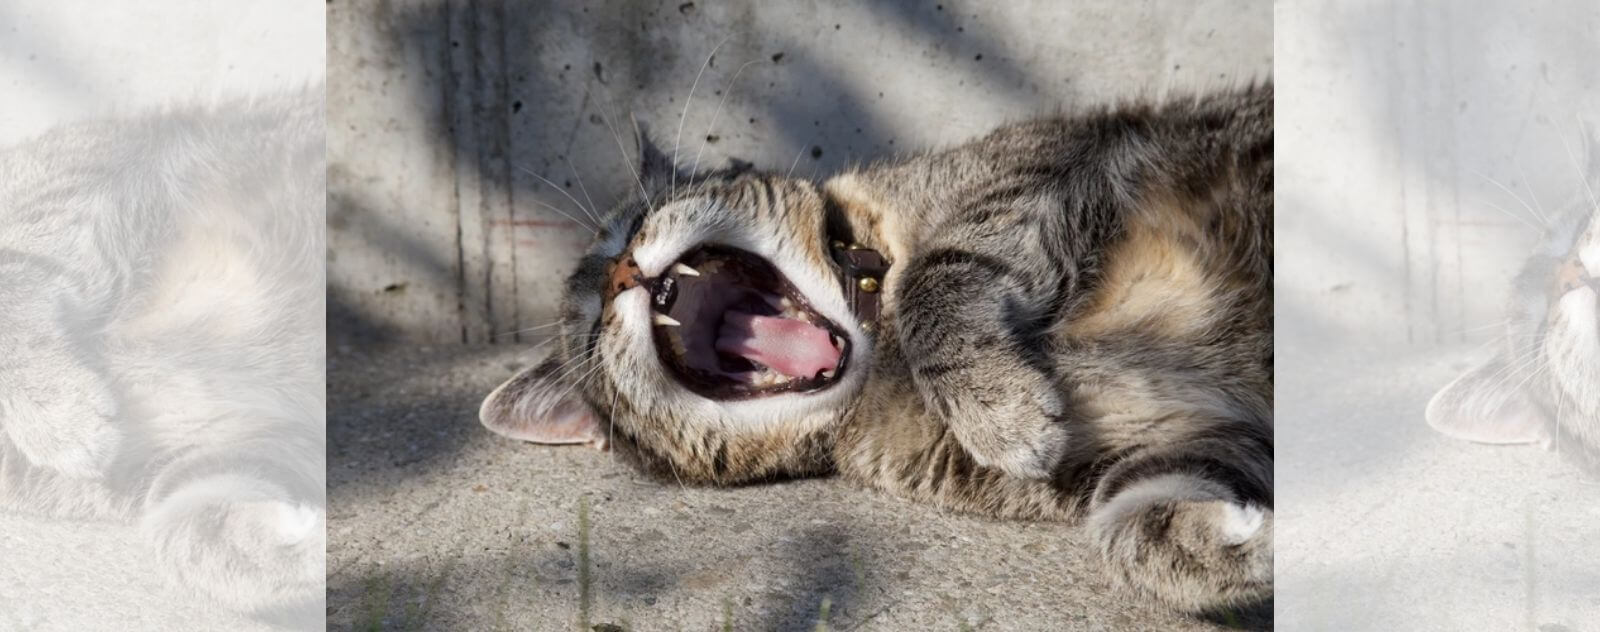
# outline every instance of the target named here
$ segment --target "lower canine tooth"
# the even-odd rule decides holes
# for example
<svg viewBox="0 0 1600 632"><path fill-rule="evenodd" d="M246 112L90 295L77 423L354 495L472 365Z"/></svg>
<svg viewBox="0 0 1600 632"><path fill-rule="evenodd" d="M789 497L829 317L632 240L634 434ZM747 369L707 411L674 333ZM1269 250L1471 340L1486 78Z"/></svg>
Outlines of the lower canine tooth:
<svg viewBox="0 0 1600 632"><path fill-rule="evenodd" d="M831 370L827 370L822 372L821 371L821 376L825 379L830 379L834 377L837 371Z"/></svg>
<svg viewBox="0 0 1600 632"><path fill-rule="evenodd" d="M656 313L653 317L653 324L674 327L681 326L680 322L664 314Z"/></svg>

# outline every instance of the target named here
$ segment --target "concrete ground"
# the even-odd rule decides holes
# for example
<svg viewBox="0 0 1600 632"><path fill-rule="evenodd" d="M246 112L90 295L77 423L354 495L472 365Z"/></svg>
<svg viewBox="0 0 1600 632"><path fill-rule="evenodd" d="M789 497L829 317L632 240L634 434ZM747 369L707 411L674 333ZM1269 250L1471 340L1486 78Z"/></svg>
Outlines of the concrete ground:
<svg viewBox="0 0 1600 632"><path fill-rule="evenodd" d="M1600 629L1600 606L1600 480L1588 480L1554 454L1532 446L1486 446L1457 441L1435 433L1423 420L1423 411L1431 395L1481 356L1480 349L1461 347L1396 353L1394 348L1357 343L1325 347L1279 337L1278 348L1276 526L1277 624L1287 630L1514 630L1530 632L1574 632Z"/></svg>
<svg viewBox="0 0 1600 632"><path fill-rule="evenodd" d="M336 345L329 359L329 629L521 630L607 630L605 623L631 630L813 630L822 621L832 630L1213 630L1226 626L1174 615L1112 593L1091 567L1079 532L1061 525L998 522L952 515L824 479L730 489L687 489L642 478L610 455L583 448L540 447L498 438L480 427L475 414L482 396L529 359L519 347L454 346L364 349ZM1269 613L1241 614L1233 623L1252 629L1270 627Z"/></svg>

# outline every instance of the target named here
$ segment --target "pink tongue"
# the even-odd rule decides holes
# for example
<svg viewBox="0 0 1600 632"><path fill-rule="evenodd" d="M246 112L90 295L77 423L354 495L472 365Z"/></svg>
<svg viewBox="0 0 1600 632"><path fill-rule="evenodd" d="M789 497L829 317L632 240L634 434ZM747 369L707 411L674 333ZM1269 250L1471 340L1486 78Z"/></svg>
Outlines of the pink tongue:
<svg viewBox="0 0 1600 632"><path fill-rule="evenodd" d="M840 353L834 346L827 331L803 321L778 317L758 316L729 310L725 315L724 321L716 342L716 350L737 355L791 377L800 378L811 378L821 371L834 369L838 364Z"/></svg>

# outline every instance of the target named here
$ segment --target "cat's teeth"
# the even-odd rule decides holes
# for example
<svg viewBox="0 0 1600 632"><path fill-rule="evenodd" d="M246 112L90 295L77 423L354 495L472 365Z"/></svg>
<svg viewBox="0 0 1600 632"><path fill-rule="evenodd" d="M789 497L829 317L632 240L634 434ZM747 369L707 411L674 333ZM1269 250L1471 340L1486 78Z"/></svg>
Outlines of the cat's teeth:
<svg viewBox="0 0 1600 632"><path fill-rule="evenodd" d="M832 335L832 342L836 349L844 349L844 342L842 338L836 335Z"/></svg>
<svg viewBox="0 0 1600 632"><path fill-rule="evenodd" d="M784 297L779 300L780 308L786 312L794 309L794 305L791 299Z"/></svg>
<svg viewBox="0 0 1600 632"><path fill-rule="evenodd" d="M673 266L673 271L685 276L692 276L696 277L701 276L701 273L693 268L683 263L678 263Z"/></svg>
<svg viewBox="0 0 1600 632"><path fill-rule="evenodd" d="M653 317L654 324L663 326L676 327L681 326L680 322L664 314L656 313Z"/></svg>
<svg viewBox="0 0 1600 632"><path fill-rule="evenodd" d="M826 370L821 372L821 376L825 379L832 379L836 374L836 370Z"/></svg>

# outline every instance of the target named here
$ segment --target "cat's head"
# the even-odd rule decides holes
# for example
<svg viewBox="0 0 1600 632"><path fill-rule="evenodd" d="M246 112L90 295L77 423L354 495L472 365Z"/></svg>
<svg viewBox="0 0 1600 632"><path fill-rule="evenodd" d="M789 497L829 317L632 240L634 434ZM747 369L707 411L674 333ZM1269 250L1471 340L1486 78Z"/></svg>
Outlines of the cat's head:
<svg viewBox="0 0 1600 632"><path fill-rule="evenodd" d="M485 399L479 415L483 423L498 434L541 444L583 443L605 448L614 444L651 471L687 482L732 483L755 478L825 471L829 466L822 447L827 429L840 418L867 374L871 342L847 302L829 249L840 222L814 183L757 171L745 165L699 174L683 174L641 134L642 167L634 196L605 216L597 237L566 282L558 337L545 360L509 379Z"/></svg>
<svg viewBox="0 0 1600 632"><path fill-rule="evenodd" d="M1541 443L1553 447L1589 467L1600 463L1600 208L1586 201L1548 228L1544 241L1516 278L1508 308L1506 340L1494 357L1464 374L1434 396L1427 409L1426 417L1431 426L1449 435L1483 443Z"/></svg>

